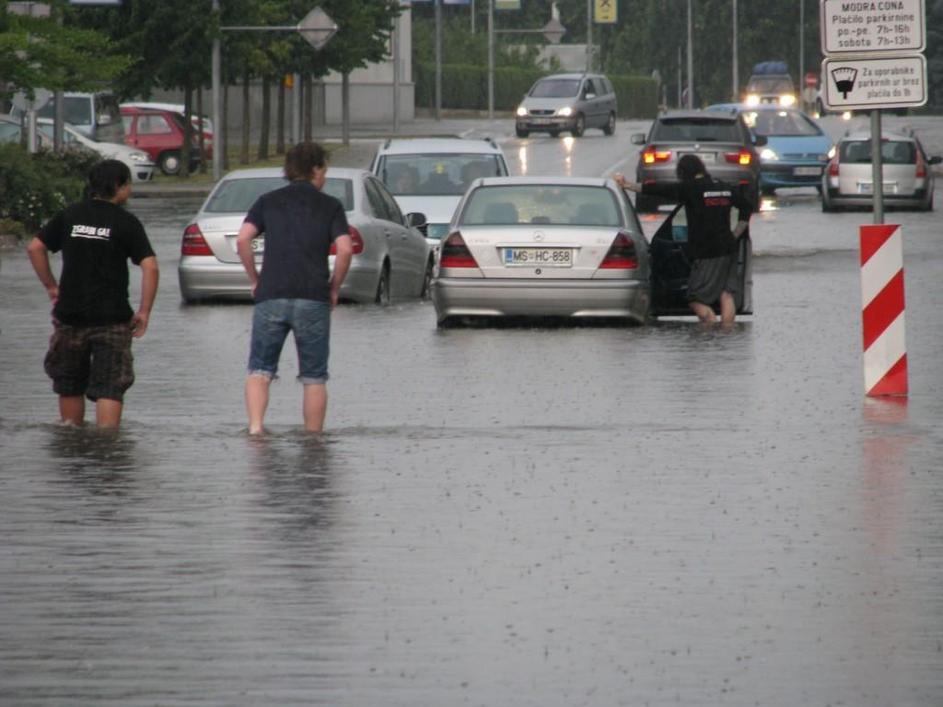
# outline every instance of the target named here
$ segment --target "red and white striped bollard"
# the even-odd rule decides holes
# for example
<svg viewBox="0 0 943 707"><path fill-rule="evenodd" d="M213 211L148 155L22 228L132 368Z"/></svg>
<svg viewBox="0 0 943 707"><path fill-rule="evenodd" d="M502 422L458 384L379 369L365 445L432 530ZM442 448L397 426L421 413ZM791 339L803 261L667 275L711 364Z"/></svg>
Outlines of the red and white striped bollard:
<svg viewBox="0 0 943 707"><path fill-rule="evenodd" d="M861 225L860 238L861 285L863 312L863 337L865 390L867 396L906 396L908 392L907 362L905 332L905 305L902 239L899 225L882 225Z"/></svg>

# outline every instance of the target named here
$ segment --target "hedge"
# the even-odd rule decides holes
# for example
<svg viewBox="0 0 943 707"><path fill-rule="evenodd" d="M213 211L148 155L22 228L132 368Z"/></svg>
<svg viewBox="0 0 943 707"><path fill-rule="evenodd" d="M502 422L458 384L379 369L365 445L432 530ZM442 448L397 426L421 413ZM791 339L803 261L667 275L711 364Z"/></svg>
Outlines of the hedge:
<svg viewBox="0 0 943 707"><path fill-rule="evenodd" d="M45 148L34 154L30 154L17 143L0 144L0 221L11 221L21 225L26 234L34 232L52 215L67 204L80 198L83 192L88 172L92 165L100 159L96 154L87 151L67 150L59 155Z"/></svg>
<svg viewBox="0 0 943 707"><path fill-rule="evenodd" d="M487 92L488 80L487 69L476 65L442 65L442 108L449 109L487 110L488 105ZM619 118L654 118L658 111L658 84L653 78L642 76L608 75L617 95ZM513 111L536 80L546 75L546 71L538 69L508 68L495 68L494 109L501 111ZM427 63L416 63L414 67L416 106L434 108L435 65Z"/></svg>

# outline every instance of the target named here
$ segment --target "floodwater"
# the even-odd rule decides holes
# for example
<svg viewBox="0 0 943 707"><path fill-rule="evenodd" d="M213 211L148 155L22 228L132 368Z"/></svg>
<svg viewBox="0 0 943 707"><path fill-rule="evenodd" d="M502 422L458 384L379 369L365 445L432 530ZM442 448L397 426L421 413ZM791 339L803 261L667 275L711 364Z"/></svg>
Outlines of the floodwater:
<svg viewBox="0 0 943 707"><path fill-rule="evenodd" d="M322 438L302 434L294 352L286 348L281 381L273 387L268 436L248 439L241 397L251 311L246 305L182 306L174 278L179 236L197 203L136 202L157 249L164 278L150 330L135 346L138 380L128 396L123 429L113 434L57 426L55 400L41 367L48 332L45 296L22 253L3 253L0 397L0 705L560 705L704 705L938 707L943 703L943 400L940 230L933 216L904 214L911 397L903 402L863 397L856 229L867 214L820 215L813 196L774 203L756 222L755 316L726 333L678 320L641 327L490 327L437 331L429 303L399 303L387 309L342 305L334 315L328 431Z"/></svg>

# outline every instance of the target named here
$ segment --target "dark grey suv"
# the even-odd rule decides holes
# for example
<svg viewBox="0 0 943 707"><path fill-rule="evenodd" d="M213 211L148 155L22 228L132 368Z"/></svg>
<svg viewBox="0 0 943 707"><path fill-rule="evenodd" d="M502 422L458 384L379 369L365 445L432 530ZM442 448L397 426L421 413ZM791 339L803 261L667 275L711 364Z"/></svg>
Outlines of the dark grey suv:
<svg viewBox="0 0 943 707"><path fill-rule="evenodd" d="M632 135L632 143L644 146L640 152L636 172L637 181L641 183L673 183L678 181L676 170L678 159L689 153L700 158L711 175L732 185L741 185L758 206L760 161L755 148L766 144L766 138L761 136L754 137L737 111L696 111L669 111L661 114L654 120L649 134L639 133ZM656 211L661 202L658 198L639 194L636 201L637 211Z"/></svg>
<svg viewBox="0 0 943 707"><path fill-rule="evenodd" d="M615 132L617 108L616 97L611 82L601 74L568 73L548 76L538 80L526 95L516 111L516 133L518 137L526 137L532 132L547 132L554 138L562 131L569 131L575 137L582 136L586 128L599 127L607 136Z"/></svg>

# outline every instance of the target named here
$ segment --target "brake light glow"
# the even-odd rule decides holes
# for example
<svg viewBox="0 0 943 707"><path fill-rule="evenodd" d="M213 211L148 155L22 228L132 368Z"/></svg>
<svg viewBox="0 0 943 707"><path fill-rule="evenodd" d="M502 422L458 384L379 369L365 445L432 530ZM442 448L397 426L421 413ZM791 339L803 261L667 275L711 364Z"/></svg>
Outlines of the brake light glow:
<svg viewBox="0 0 943 707"><path fill-rule="evenodd" d="M630 236L623 232L619 232L616 237L600 266L600 269L638 269L638 264L637 253L633 242Z"/></svg>
<svg viewBox="0 0 943 707"><path fill-rule="evenodd" d="M738 164L742 166L747 166L751 164L752 160L752 155L748 150L742 149L738 152L725 153L725 160L729 163Z"/></svg>
<svg viewBox="0 0 943 707"><path fill-rule="evenodd" d="M643 151L642 156L643 162L646 164L651 164L668 161L671 157L671 150L658 150L654 148L650 148Z"/></svg>
<svg viewBox="0 0 943 707"><path fill-rule="evenodd" d="M348 231L353 244L353 253L354 255L362 253L364 250L364 241L359 231L354 226L349 226ZM336 244L332 242L329 251L329 255L336 255Z"/></svg>
<svg viewBox="0 0 943 707"><path fill-rule="evenodd" d="M828 175L831 177L839 177L839 159L837 154L829 163L828 168Z"/></svg>
<svg viewBox="0 0 943 707"><path fill-rule="evenodd" d="M926 164L923 158L923 156L919 149L917 151L916 169L915 176L917 178L926 178L927 175L926 170Z"/></svg>
<svg viewBox="0 0 943 707"><path fill-rule="evenodd" d="M181 249L181 256L212 256L213 253L206 241L198 225L194 223L187 226L183 234Z"/></svg>
<svg viewBox="0 0 943 707"><path fill-rule="evenodd" d="M457 231L452 233L446 238L441 247L440 258L440 267L445 268L477 268L478 265L460 233Z"/></svg>

